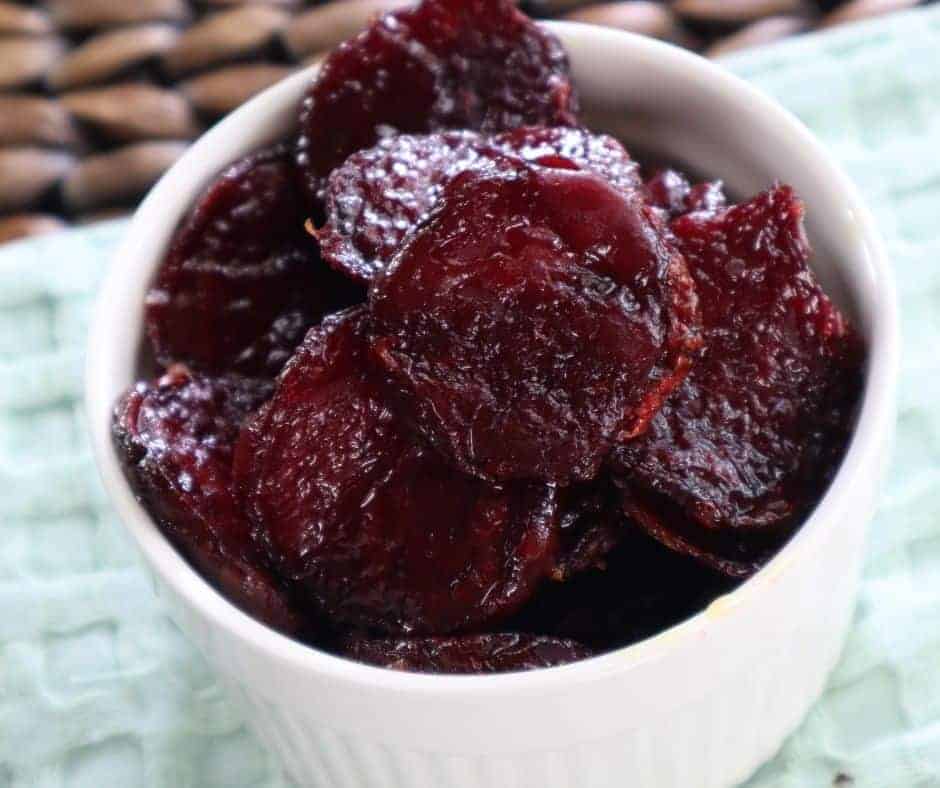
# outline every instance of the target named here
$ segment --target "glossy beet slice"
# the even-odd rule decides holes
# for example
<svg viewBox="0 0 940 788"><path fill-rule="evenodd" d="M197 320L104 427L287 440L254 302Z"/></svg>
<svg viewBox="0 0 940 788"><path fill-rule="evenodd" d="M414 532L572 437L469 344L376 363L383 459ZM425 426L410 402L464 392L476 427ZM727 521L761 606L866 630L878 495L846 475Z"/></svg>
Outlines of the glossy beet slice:
<svg viewBox="0 0 940 788"><path fill-rule="evenodd" d="M624 521L619 544L605 557L604 568L589 569L574 576L564 583L544 584L530 603L505 626L513 629L574 640L585 644L597 653L625 646L664 631L703 610L714 599L732 590L738 584L690 558L661 545L632 523Z"/></svg>
<svg viewBox="0 0 940 788"><path fill-rule="evenodd" d="M570 169L574 168L596 174L621 192L633 192L641 187L638 166L620 142L608 135L594 133L582 128L543 127L524 127L506 132L493 138L492 143L498 149L531 163L550 168Z"/></svg>
<svg viewBox="0 0 940 788"><path fill-rule="evenodd" d="M729 577L746 578L760 569L780 548L793 531L786 522L761 529L752 529L748 532L737 531L732 528L708 529L688 517L684 510L665 495L659 495L639 485L623 483L622 512L659 543L676 552L691 557Z"/></svg>
<svg viewBox="0 0 940 788"><path fill-rule="evenodd" d="M498 167L506 154L545 166L592 171L624 191L641 188L636 165L619 142L605 135L596 135L582 129L559 127L520 128L493 138L466 131L424 135L402 135L384 139L372 148L355 153L330 175L326 192L326 224L317 234L324 259L334 268L361 282L367 282L386 266L405 237L436 203L445 182L458 173L469 169Z"/></svg>
<svg viewBox="0 0 940 788"><path fill-rule="evenodd" d="M605 475L595 481L575 485L564 490L561 499L561 546L559 559L552 574L554 580L565 582L578 574L594 569L605 569L607 557L623 539L625 531L624 517L621 511L621 496L618 489Z"/></svg>
<svg viewBox="0 0 940 788"><path fill-rule="evenodd" d="M858 337L820 287L808 266L810 249L802 227L803 206L789 187L777 187L745 203L712 216L691 213L672 222L672 229L689 264L701 301L706 348L683 383L666 403L642 438L617 450L614 465L620 469L627 492L624 505L643 527L670 547L691 554L729 574L745 577L765 562L822 493L843 452L861 384L863 352Z"/></svg>
<svg viewBox="0 0 940 788"><path fill-rule="evenodd" d="M454 131L431 135L401 135L383 140L373 147L354 154L330 175L326 196L326 225L316 233L324 259L337 270L361 282L368 282L385 267L405 236L436 202L444 182L456 172L480 166L493 165L494 151L479 134L467 131Z"/></svg>
<svg viewBox="0 0 940 788"><path fill-rule="evenodd" d="M235 466L251 515L279 572L301 584L307 594L333 621L393 633L446 633L497 621L523 604L554 565L558 536L556 492L545 484L496 487L461 474L415 440L394 415L366 367L365 312L359 309L329 317L310 333L281 376L273 398L243 432Z"/></svg>
<svg viewBox="0 0 940 788"><path fill-rule="evenodd" d="M353 152L372 146L380 138L391 134L468 129L490 134L525 125L576 125L577 101L570 82L567 57L559 41L522 14L511 0L426 0L414 8L397 11L379 18L368 30L337 48L326 60L302 103L298 160L306 175L309 194L315 202L327 175Z"/></svg>
<svg viewBox="0 0 940 788"><path fill-rule="evenodd" d="M477 674L519 671L550 667L565 664L592 656L591 650L572 640L526 634L505 633L405 639L350 639L344 651L344 655L359 661L396 670L449 674Z"/></svg>
<svg viewBox="0 0 940 788"><path fill-rule="evenodd" d="M672 248L640 195L621 193L593 174L528 166L520 164L510 172L465 171L449 182L430 219L410 239L373 286L370 303L378 324L373 353L394 380L398 405L440 451L468 473L499 480L527 478L562 483L592 479L613 444L641 433L660 401L684 376L690 350L697 347L695 296L682 257Z"/></svg>
<svg viewBox="0 0 940 788"><path fill-rule="evenodd" d="M664 210L669 218L674 218L687 213L703 211L710 213L714 213L727 207L727 199L724 193L723 181L718 180L698 183L693 185L687 177L679 171L671 169L665 169L658 172L645 183L645 190L652 204Z"/></svg>
<svg viewBox="0 0 940 788"><path fill-rule="evenodd" d="M234 496L231 474L233 446L239 432L239 425L271 392L271 384L233 376L214 379L190 373L176 366L155 383L139 383L122 398L114 413L113 438L126 474L135 493L166 534L208 580L216 585L232 602L271 626L291 633L299 628L299 619L279 584L268 571L250 536L250 526Z"/></svg>
<svg viewBox="0 0 940 788"><path fill-rule="evenodd" d="M308 328L327 311L352 302L356 295L351 287L321 262L304 230L304 217L295 169L287 148L273 148L245 158L230 167L207 189L178 230L146 299L146 325L157 359L164 365L180 361L195 369L216 374L236 372L252 375L273 375L279 370Z"/></svg>

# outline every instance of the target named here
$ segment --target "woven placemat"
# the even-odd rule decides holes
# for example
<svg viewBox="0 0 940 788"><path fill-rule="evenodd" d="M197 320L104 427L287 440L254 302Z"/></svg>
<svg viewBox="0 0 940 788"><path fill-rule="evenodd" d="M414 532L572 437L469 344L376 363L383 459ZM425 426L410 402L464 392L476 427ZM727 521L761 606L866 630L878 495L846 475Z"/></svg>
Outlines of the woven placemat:
<svg viewBox="0 0 940 788"><path fill-rule="evenodd" d="M50 0L28 3L0 1L0 242L126 213L204 128L255 94L356 32L376 13L407 4L407 0L336 0L320 4L311 0ZM572 19L621 28L672 41L715 57L820 27L833 26L918 5L917 0L690 0L598 3L587 0L521 0L522 7L535 17Z"/></svg>

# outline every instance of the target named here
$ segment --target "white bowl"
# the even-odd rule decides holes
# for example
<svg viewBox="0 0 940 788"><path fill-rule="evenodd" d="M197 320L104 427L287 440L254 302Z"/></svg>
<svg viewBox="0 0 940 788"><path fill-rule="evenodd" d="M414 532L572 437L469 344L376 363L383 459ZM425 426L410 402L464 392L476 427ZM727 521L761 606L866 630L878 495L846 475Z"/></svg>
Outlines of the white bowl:
<svg viewBox="0 0 940 788"><path fill-rule="evenodd" d="M140 207L113 264L99 302L89 348L86 396L99 468L110 500L139 545L176 622L192 637L227 684L250 705L250 718L262 738L281 755L289 772L303 785L498 788L631 785L646 788L711 788L740 782L775 752L817 697L841 648L851 618L869 520L893 433L898 340L894 284L876 228L854 188L811 134L780 106L713 64L673 47L624 33L573 24L552 24L570 53L577 83L595 128L617 131L629 143L689 162L705 174L723 177L736 194L754 193L780 178L794 185L808 205L808 228L819 276L864 331L870 350L867 384L855 438L832 486L802 529L763 571L692 619L641 643L572 665L527 673L451 677L400 673L343 660L290 640L245 615L216 592L174 550L134 498L121 472L109 435L112 403L135 380L145 290L176 223L209 180L235 158L290 133L301 94L315 72L313 68L273 86L211 130L166 174Z"/></svg>

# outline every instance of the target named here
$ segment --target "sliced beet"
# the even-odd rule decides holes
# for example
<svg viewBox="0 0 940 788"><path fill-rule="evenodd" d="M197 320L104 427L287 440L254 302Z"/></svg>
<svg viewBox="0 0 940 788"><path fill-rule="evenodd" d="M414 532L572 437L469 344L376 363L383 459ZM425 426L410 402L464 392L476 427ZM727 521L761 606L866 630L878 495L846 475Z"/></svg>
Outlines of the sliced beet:
<svg viewBox="0 0 940 788"><path fill-rule="evenodd" d="M493 480L532 479L561 483L592 479L613 445L638 435L687 370L689 352L698 346L696 297L683 260L667 240L652 211L639 194L619 192L598 176L578 171L534 167L519 163L509 171L464 171L449 182L431 216L402 248L388 269L373 284L370 303L378 325L372 352L394 381L397 403L433 445L466 472Z"/></svg>
<svg viewBox="0 0 940 788"><path fill-rule="evenodd" d="M417 6L380 16L365 32L338 47L323 63L318 76L307 93L301 109L298 161L305 173L309 196L316 204L327 176L353 152L373 146L381 137L396 133L418 133L464 128L490 134L526 125L576 125L578 105L570 80L567 56L555 36L538 27L509 0L425 0Z"/></svg>
<svg viewBox="0 0 940 788"><path fill-rule="evenodd" d="M146 327L158 361L164 365L183 363L195 370L215 374L234 373L274 376L309 329L324 313L361 299L361 294L320 260L311 239L304 229L305 216L295 170L287 147L277 147L249 156L232 165L207 188L176 233L146 298Z"/></svg>
<svg viewBox="0 0 940 788"><path fill-rule="evenodd" d="M337 623L391 633L447 633L487 624L507 616L526 601L555 564L558 536L556 491L550 486L535 484L495 486L453 470L427 447L418 443L391 410L366 363L368 314L359 308L330 317L310 332L280 378L274 396L242 433L235 469L251 516L279 573L298 583L313 602Z"/></svg>
<svg viewBox="0 0 940 788"><path fill-rule="evenodd" d="M803 228L803 206L790 188L783 185L715 215L688 213L670 225L694 277L702 308L705 347L689 375L654 418L645 436L616 450L613 466L619 469L626 492L625 505L638 522L663 543L690 554L733 576L748 576L764 563L817 501L836 468L846 445L862 378L862 347L856 333L822 290L808 265L810 250Z"/></svg>
<svg viewBox="0 0 940 788"><path fill-rule="evenodd" d="M576 575L591 570L605 568L607 557L623 539L625 531L624 517L622 513L619 491L605 475L599 479L566 488L563 492L561 500L561 545L560 556L552 576L557 581L566 582Z"/></svg>
<svg viewBox="0 0 940 788"><path fill-rule="evenodd" d="M337 270L365 284L389 264L405 236L424 218L437 201L446 182L461 171L482 168L511 168L515 157L544 166L593 171L619 189L631 191L641 188L636 165L621 144L609 136L593 134L583 129L559 127L525 127L491 138L467 130L425 135L401 135L384 139L373 147L353 154L330 175L325 196L327 222L317 234L324 259Z"/></svg>
<svg viewBox="0 0 940 788"><path fill-rule="evenodd" d="M702 182L693 185L685 174L673 169L665 169L659 171L645 183L645 190L652 204L661 209L671 218L694 212L714 213L727 207L727 202L723 182L719 180Z"/></svg>
<svg viewBox="0 0 940 788"><path fill-rule="evenodd" d="M638 166L621 143L609 135L595 133L583 128L553 127L521 127L492 138L492 144L498 149L533 164L549 168L576 169L595 174L617 189L626 193L632 192L641 188Z"/></svg>
<svg viewBox="0 0 940 788"><path fill-rule="evenodd" d="M116 408L113 429L114 442L132 488L166 534L209 581L215 584L231 601L269 625L286 632L296 632L302 624L283 587L268 570L250 535L250 526L234 494L231 471L233 448L242 421L271 393L271 384L233 376L209 378L175 367L155 383L139 383L124 396Z"/></svg>
<svg viewBox="0 0 940 788"><path fill-rule="evenodd" d="M326 195L326 225L316 233L324 259L337 270L358 281L366 283L385 267L398 248L402 240L435 203L445 182L456 172L480 166L493 165L494 150L477 132L455 131L430 135L401 135L382 140L375 146L352 155L330 175Z"/></svg>

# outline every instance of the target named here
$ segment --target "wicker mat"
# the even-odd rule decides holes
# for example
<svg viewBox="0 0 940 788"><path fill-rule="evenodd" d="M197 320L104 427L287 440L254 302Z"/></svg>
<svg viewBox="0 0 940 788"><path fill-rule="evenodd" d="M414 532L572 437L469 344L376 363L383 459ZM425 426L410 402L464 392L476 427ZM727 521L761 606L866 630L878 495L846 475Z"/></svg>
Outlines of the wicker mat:
<svg viewBox="0 0 940 788"><path fill-rule="evenodd" d="M406 4L406 0L336 0L320 4L305 0L50 0L25 4L0 0L0 242L126 213L204 128L261 90L356 32L376 13ZM822 26L833 26L918 5L917 0L686 0L600 3L577 0L522 0L522 7L535 17L572 19L621 28L665 39L715 56L766 43Z"/></svg>

